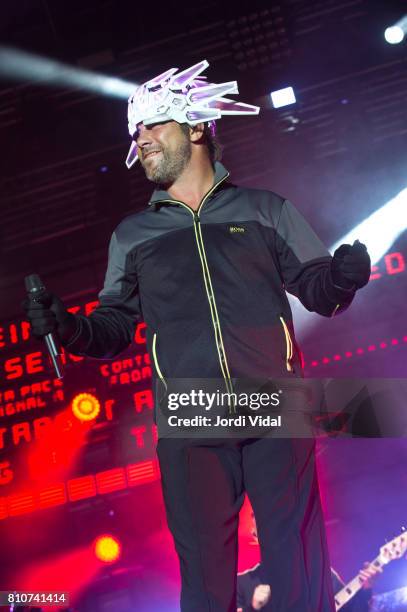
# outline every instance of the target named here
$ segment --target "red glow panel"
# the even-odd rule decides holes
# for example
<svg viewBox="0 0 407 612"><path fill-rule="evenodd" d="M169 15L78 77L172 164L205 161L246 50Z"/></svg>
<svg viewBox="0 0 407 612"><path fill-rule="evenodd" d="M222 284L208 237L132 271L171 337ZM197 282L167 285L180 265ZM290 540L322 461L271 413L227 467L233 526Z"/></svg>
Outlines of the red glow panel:
<svg viewBox="0 0 407 612"><path fill-rule="evenodd" d="M96 487L95 478L91 475L86 476L73 479L69 480L67 484L68 493L70 501L74 501L88 498L93 497L97 494Z"/></svg>
<svg viewBox="0 0 407 612"><path fill-rule="evenodd" d="M139 463L135 464L131 464L127 466L127 474L128 486L135 486L141 484L145 482L150 482L157 479L158 475L157 470L157 461L147 461Z"/></svg>
<svg viewBox="0 0 407 612"><path fill-rule="evenodd" d="M35 509L34 498L33 494L21 494L21 495L8 496L8 508L9 516L15 516L29 512L31 512Z"/></svg>
<svg viewBox="0 0 407 612"><path fill-rule="evenodd" d="M68 491L69 501L75 501L118 490L154 481L161 477L157 460L151 460L97 473L95 476L89 475L69 480L66 485L62 482L33 493L27 493L0 498L0 520L8 517L31 512L35 510L63 504L68 501L66 491ZM37 504L37 495L39 500Z"/></svg>
<svg viewBox="0 0 407 612"><path fill-rule="evenodd" d="M122 468L116 468L111 470L100 472L96 475L96 478L98 493L102 494L122 489L127 488L124 469Z"/></svg>
<svg viewBox="0 0 407 612"><path fill-rule="evenodd" d="M65 487L63 483L61 483L50 487L49 487L41 491L39 495L39 507L44 508L58 505L66 503L67 497Z"/></svg>
<svg viewBox="0 0 407 612"><path fill-rule="evenodd" d="M7 505L7 498L3 498L5 497L1 498L0 499L0 520L3 519L7 518L8 514Z"/></svg>

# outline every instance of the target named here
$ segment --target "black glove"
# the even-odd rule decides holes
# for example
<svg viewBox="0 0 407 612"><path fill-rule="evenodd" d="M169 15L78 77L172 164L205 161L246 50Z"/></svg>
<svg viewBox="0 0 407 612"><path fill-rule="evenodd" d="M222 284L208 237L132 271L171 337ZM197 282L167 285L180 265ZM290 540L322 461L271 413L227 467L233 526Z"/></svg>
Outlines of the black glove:
<svg viewBox="0 0 407 612"><path fill-rule="evenodd" d="M348 244L341 245L334 253L331 263L331 275L335 287L349 291L359 289L367 284L369 280L371 271L371 265L370 258L365 245L357 240L352 245Z"/></svg>
<svg viewBox="0 0 407 612"><path fill-rule="evenodd" d="M38 339L41 339L49 333L57 333L62 344L68 344L71 339L75 336L78 326L77 321L77 317L67 311L62 301L56 296L48 292L44 292L34 300L27 298L22 302L22 307L30 323L31 327L32 335Z"/></svg>

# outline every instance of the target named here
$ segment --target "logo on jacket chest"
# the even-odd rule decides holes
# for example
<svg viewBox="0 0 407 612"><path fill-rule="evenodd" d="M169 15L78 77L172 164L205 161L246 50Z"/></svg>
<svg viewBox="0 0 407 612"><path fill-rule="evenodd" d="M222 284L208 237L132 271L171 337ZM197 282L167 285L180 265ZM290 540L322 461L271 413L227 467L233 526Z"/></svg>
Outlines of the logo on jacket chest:
<svg viewBox="0 0 407 612"><path fill-rule="evenodd" d="M245 228L240 226L229 226L229 232L233 234L237 233L242 234L245 232Z"/></svg>

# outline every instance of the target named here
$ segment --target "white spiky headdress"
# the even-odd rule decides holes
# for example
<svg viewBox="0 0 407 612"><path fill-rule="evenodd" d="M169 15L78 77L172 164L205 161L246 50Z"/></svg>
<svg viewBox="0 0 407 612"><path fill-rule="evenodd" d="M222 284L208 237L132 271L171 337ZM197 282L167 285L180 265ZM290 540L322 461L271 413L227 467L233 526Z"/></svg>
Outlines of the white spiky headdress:
<svg viewBox="0 0 407 612"><path fill-rule="evenodd" d="M255 115L259 113L260 107L238 102L222 97L227 94L238 94L237 82L233 81L220 84L211 84L206 82L206 77L199 76L210 64L204 60L177 74L178 68L172 68L145 83L138 87L128 101L128 126L131 137L135 133L140 122L149 125L164 121L172 120L192 126L202 122L212 123L224 115ZM125 163L129 169L138 159L137 143L133 140Z"/></svg>

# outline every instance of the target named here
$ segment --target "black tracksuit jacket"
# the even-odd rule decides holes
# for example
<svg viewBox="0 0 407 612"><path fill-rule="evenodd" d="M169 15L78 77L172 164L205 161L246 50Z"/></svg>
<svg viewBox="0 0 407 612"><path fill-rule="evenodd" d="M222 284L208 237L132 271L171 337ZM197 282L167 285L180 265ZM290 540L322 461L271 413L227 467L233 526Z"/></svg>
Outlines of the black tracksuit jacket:
<svg viewBox="0 0 407 612"><path fill-rule="evenodd" d="M273 192L236 186L227 181L229 175L223 165L216 161L214 185L205 196L196 212L182 202L173 200L166 191L156 190L145 210L129 216L122 221L112 235L105 284L99 295L100 304L89 317L79 316L78 331L66 348L72 353L99 358L113 358L132 342L136 323L142 318L147 325L147 347L154 364L153 378L224 378L226 389L231 390L230 381L234 377L257 378L303 376L300 351L296 343L291 311L285 291L295 294L308 310L330 317L344 310L352 301L354 293L334 286L330 271L331 255L302 216L291 203Z"/></svg>

